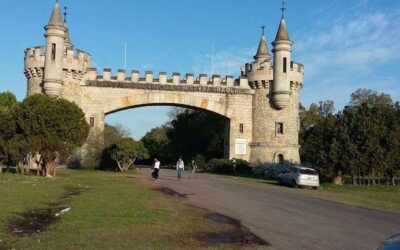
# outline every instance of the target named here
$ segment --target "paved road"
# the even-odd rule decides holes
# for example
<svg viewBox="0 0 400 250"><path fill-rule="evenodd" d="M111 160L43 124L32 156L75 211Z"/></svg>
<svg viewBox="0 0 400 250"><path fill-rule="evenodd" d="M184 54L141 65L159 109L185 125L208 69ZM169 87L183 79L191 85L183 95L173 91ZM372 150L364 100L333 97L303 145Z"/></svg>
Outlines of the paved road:
<svg viewBox="0 0 400 250"><path fill-rule="evenodd" d="M178 192L188 195L189 202L197 206L215 211L238 219L254 233L272 244L277 249L369 249L376 249L380 241L393 234L400 233L400 214L388 213L319 199L305 196L296 191L289 188L257 183L241 182L230 177L219 176L206 174L200 174L197 179L188 179L186 175L179 183L176 179L175 171L161 169L160 174L161 180L155 184L171 188ZM149 178L150 169L141 169L144 178Z"/></svg>

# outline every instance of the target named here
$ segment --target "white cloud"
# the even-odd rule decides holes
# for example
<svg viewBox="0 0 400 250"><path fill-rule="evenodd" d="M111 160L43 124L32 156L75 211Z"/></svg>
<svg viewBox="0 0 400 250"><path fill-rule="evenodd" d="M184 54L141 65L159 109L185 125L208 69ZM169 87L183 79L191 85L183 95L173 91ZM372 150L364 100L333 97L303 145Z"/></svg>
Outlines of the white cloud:
<svg viewBox="0 0 400 250"><path fill-rule="evenodd" d="M347 20L341 19L336 21L324 30L320 27L303 36L309 36L304 40L298 39L295 49L295 57L305 65L305 86L302 101L308 105L312 102L327 99L334 100L338 109L342 108L348 101L351 93L358 88L370 88L382 92L390 93L393 99L399 99L400 88L392 82L396 81L395 74L398 74L395 66L399 63L400 55L400 15L396 13L387 14L376 12L353 17Z"/></svg>

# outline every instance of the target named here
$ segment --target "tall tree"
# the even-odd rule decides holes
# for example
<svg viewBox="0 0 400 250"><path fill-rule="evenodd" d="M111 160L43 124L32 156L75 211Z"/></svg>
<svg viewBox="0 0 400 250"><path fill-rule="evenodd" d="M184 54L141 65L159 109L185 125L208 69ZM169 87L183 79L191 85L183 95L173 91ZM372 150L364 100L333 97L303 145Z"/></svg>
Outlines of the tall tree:
<svg viewBox="0 0 400 250"><path fill-rule="evenodd" d="M16 131L16 125L14 120L12 116L12 112L14 108L17 104L16 96L10 92L2 92L0 95L0 163L5 160L8 169L11 164L12 159L11 158L11 154L12 138L15 137ZM0 172L3 170L0 166Z"/></svg>
<svg viewBox="0 0 400 250"><path fill-rule="evenodd" d="M89 131L89 127L85 119L84 112L75 104L63 99L53 99L45 95L37 94L28 97L19 105L15 109L13 114L17 127L16 131L23 143L19 144L29 148L30 152L35 153L39 153L45 166L44 175L55 175L55 166L57 158L65 158L78 147L82 146L86 139Z"/></svg>
<svg viewBox="0 0 400 250"><path fill-rule="evenodd" d="M169 144L169 140L167 136L168 127L164 125L164 126L154 128L143 136L141 140L148 151L151 159L157 158L158 159L164 164L169 162L170 160L171 162L171 156L168 147Z"/></svg>
<svg viewBox="0 0 400 250"><path fill-rule="evenodd" d="M224 132L226 120L219 116L205 112L185 109L187 110L178 114L170 123L171 129L167 130L167 135L170 142L169 147L172 157L175 159L182 155L187 161L198 154L204 155L207 159L216 158L222 158L223 154Z"/></svg>

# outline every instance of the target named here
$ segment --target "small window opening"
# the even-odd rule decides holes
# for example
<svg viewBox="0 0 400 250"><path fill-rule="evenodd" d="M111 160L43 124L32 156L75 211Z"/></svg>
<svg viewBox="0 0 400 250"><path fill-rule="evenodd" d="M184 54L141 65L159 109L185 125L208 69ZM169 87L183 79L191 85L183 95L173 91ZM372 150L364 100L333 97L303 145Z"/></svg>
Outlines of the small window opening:
<svg viewBox="0 0 400 250"><path fill-rule="evenodd" d="M283 134L283 123L276 123L276 133L279 134Z"/></svg>
<svg viewBox="0 0 400 250"><path fill-rule="evenodd" d="M90 117L90 127L94 127L94 123L95 123L94 117Z"/></svg>
<svg viewBox="0 0 400 250"><path fill-rule="evenodd" d="M292 60L290 63L290 67L292 70L294 66L294 62Z"/></svg>
<svg viewBox="0 0 400 250"><path fill-rule="evenodd" d="M244 132L244 127L243 123L240 123L239 126L239 132L242 133Z"/></svg>
<svg viewBox="0 0 400 250"><path fill-rule="evenodd" d="M56 58L56 44L54 43L52 43L51 58L53 60L57 59Z"/></svg>
<svg viewBox="0 0 400 250"><path fill-rule="evenodd" d="M278 157L278 163L283 163L284 161L284 156L281 154L279 154Z"/></svg>
<svg viewBox="0 0 400 250"><path fill-rule="evenodd" d="M283 59L283 73L287 73L287 59L285 56Z"/></svg>

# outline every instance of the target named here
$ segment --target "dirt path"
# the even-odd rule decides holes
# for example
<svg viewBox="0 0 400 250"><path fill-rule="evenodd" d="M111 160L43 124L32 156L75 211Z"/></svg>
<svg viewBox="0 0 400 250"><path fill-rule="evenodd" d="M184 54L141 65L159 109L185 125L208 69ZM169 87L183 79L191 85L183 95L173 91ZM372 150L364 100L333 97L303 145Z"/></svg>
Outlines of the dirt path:
<svg viewBox="0 0 400 250"><path fill-rule="evenodd" d="M233 179L220 176L205 174L198 175L196 179L189 179L187 175L178 183L175 171L162 169L160 173L160 179L155 185L167 187L187 196L190 203L238 219L254 233L270 243L278 249L376 249L380 242L389 236L400 232L400 215L347 205L304 196L283 187L261 184L239 182ZM141 176L147 181L151 181L149 169L141 169Z"/></svg>

